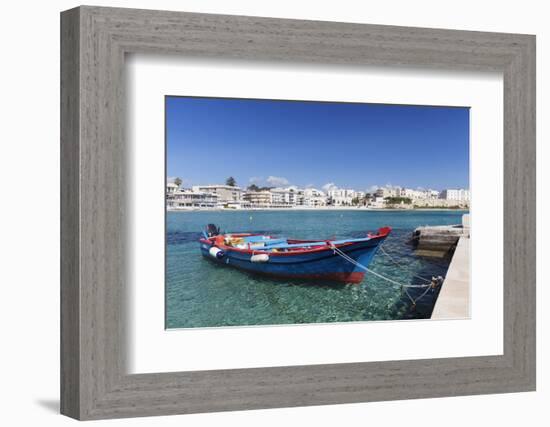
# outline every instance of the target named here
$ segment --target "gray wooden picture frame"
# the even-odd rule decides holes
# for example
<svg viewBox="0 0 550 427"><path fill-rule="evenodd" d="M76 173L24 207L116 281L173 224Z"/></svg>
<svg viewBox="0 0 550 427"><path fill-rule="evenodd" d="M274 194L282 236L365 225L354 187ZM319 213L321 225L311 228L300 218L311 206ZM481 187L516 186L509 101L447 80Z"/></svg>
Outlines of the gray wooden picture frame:
<svg viewBox="0 0 550 427"><path fill-rule="evenodd" d="M535 390L535 36L525 35L294 20L81 6L61 13L61 412L78 420L206 412L525 391ZM486 70L502 72L504 77L504 354L497 356L453 358L146 374L126 374L125 280L126 276L125 174L125 109L124 60L127 53L177 54L198 57L235 58L327 64L408 66L456 70Z"/></svg>

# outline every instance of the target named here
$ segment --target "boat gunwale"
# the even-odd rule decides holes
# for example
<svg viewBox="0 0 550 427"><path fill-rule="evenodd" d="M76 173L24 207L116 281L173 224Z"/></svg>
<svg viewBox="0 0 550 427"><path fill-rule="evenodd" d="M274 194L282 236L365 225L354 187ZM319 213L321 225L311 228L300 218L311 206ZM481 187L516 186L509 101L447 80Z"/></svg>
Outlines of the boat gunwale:
<svg viewBox="0 0 550 427"><path fill-rule="evenodd" d="M202 238L198 240L202 243L206 243L213 247L216 247L227 252L233 251L235 252L254 255L259 254L267 254L270 256L292 256L305 255L317 253L334 249L327 243L332 241L327 239L325 245L318 247L299 251L279 252L271 252L263 250L256 250L245 248L241 249L223 244L216 245L213 240L216 236L208 238ZM356 239L352 242L346 242L334 245L332 246L339 249L361 244L368 241L386 238L391 232L391 227L383 227L378 230L377 234L369 235L363 239ZM315 240L304 240L288 239L291 240L306 243L311 242L315 242ZM233 236L237 236L239 234L227 233ZM260 234L252 234L255 235L262 235Z"/></svg>

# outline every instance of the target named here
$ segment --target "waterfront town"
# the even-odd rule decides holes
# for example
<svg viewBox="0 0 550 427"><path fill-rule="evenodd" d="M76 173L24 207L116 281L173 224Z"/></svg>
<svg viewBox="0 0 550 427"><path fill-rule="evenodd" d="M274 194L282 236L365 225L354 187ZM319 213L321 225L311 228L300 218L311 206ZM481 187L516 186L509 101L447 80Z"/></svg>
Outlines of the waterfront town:
<svg viewBox="0 0 550 427"><path fill-rule="evenodd" d="M225 209L298 209L362 208L367 209L460 209L468 209L470 204L470 193L468 189L444 189L440 191L429 189L413 189L389 185L367 191L359 191L348 188L340 188L332 184L325 185L323 189L311 188L300 188L296 186L274 187L260 187L253 185L243 188L237 186L233 178L229 177L224 184L194 185L189 188L184 188L180 179L176 178L168 181L166 185L166 205L168 210Z"/></svg>

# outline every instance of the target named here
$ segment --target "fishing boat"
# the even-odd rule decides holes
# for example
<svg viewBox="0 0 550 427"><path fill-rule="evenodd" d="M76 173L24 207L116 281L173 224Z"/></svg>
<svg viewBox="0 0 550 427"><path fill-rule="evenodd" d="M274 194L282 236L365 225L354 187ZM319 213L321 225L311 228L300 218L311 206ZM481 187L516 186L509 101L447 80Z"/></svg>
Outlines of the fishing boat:
<svg viewBox="0 0 550 427"><path fill-rule="evenodd" d="M217 263L250 272L286 279L312 279L352 283L360 283L363 279L367 268L380 246L392 230L389 226L381 228L374 234L368 233L365 237L339 240L297 240L261 234L243 233L221 233L219 227L210 223L203 232L203 236L200 240L200 248L203 256Z"/></svg>

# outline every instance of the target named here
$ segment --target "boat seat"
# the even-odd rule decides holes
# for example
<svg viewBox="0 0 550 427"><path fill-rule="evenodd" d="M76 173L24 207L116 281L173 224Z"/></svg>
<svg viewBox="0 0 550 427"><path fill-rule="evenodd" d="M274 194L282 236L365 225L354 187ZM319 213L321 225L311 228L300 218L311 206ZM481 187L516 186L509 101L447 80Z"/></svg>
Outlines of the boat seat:
<svg viewBox="0 0 550 427"><path fill-rule="evenodd" d="M267 236L262 236L247 236L243 238L244 242L249 243L253 243L262 242L271 239Z"/></svg>
<svg viewBox="0 0 550 427"><path fill-rule="evenodd" d="M281 238L273 239L269 238L266 236L251 236L243 239L245 243L256 244L263 244L267 246L274 245L272 244L286 243L288 239Z"/></svg>
<svg viewBox="0 0 550 427"><path fill-rule="evenodd" d="M302 247L317 246L321 246L326 245L326 242L322 241L320 242L310 242L294 244L290 244L286 243L270 245L268 249L278 249L297 248Z"/></svg>
<svg viewBox="0 0 550 427"><path fill-rule="evenodd" d="M327 245L327 241L320 241L316 242L308 242L292 244L277 244L269 246L269 249L281 249L294 248L316 246L322 246ZM371 240L367 237L365 238L347 239L330 241L334 246L339 245L347 243L352 243Z"/></svg>

